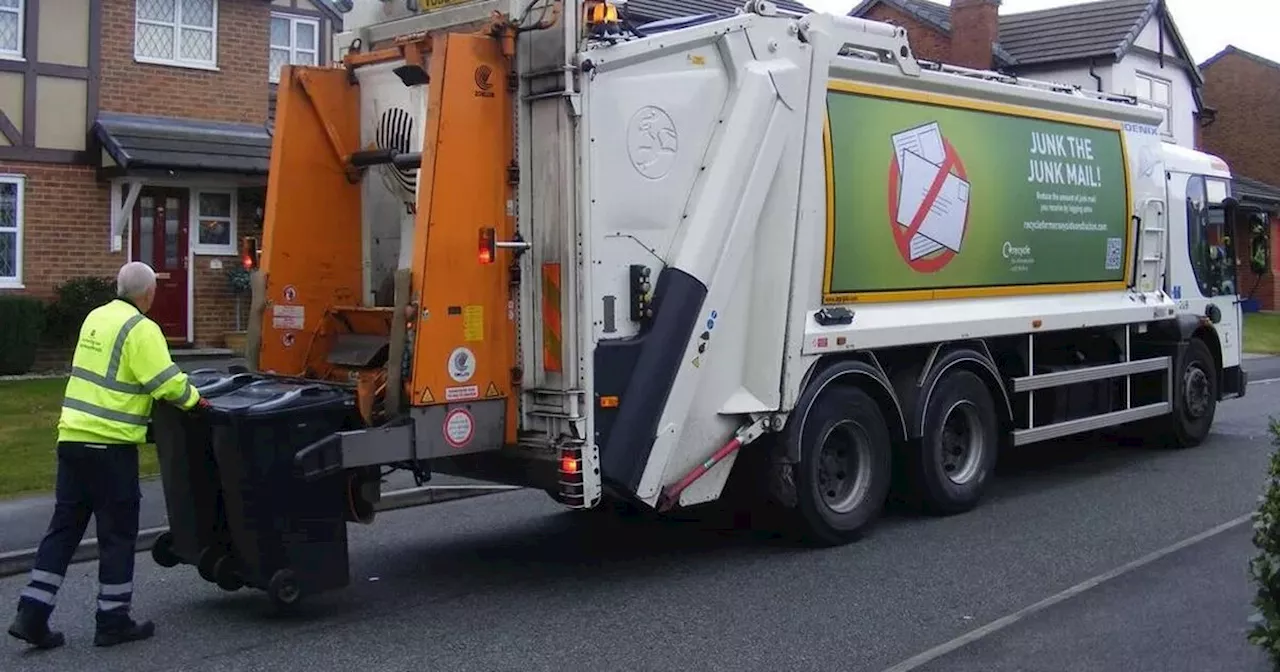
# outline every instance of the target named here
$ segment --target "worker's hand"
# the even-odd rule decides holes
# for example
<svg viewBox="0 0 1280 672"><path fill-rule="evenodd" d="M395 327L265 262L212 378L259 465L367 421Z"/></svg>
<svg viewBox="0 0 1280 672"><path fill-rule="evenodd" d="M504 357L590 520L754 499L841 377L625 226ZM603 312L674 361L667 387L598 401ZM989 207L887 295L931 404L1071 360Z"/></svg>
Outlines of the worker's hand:
<svg viewBox="0 0 1280 672"><path fill-rule="evenodd" d="M212 409L212 406L208 399L202 397L197 403L193 409L198 412L204 412Z"/></svg>

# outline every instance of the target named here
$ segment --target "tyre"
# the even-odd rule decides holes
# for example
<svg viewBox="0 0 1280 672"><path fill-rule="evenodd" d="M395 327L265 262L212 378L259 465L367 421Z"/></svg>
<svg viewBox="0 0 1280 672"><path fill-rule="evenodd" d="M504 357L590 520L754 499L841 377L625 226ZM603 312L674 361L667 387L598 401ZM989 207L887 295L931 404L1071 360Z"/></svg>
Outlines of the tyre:
<svg viewBox="0 0 1280 672"><path fill-rule="evenodd" d="M199 574L205 581L212 582L216 582L216 564L222 555L221 551L213 547L205 547L200 554L197 563L197 569Z"/></svg>
<svg viewBox="0 0 1280 672"><path fill-rule="evenodd" d="M1171 421L1165 433L1166 443L1175 448L1189 448L1198 446L1207 438L1214 420L1218 396L1218 377L1213 357L1206 343L1198 338L1192 338L1174 374L1175 389Z"/></svg>
<svg viewBox="0 0 1280 672"><path fill-rule="evenodd" d="M800 436L800 463L796 469L796 511L805 540L817 545L832 546L851 542L864 535L880 515L888 494L891 478L891 439L888 427L880 407L872 397L859 388L833 386L822 393L810 409Z"/></svg>
<svg viewBox="0 0 1280 672"><path fill-rule="evenodd" d="M160 566L166 568L176 567L181 561L173 550L174 541L171 532L164 532L157 536L153 544L151 551L152 559Z"/></svg>
<svg viewBox="0 0 1280 672"><path fill-rule="evenodd" d="M237 562L231 555L225 554L217 558L212 570L213 582L221 589L228 592L236 592L245 585L239 575Z"/></svg>
<svg viewBox="0 0 1280 672"><path fill-rule="evenodd" d="M301 597L301 591L292 571L286 569L277 571L273 574L268 584L268 595L277 609L286 610L296 606Z"/></svg>
<svg viewBox="0 0 1280 672"><path fill-rule="evenodd" d="M908 450L908 476L912 498L921 509L936 515L950 515L971 510L980 501L994 468L999 442L999 425L994 401L988 388L980 377L969 371L953 368L935 382L924 410L921 439L913 442Z"/></svg>

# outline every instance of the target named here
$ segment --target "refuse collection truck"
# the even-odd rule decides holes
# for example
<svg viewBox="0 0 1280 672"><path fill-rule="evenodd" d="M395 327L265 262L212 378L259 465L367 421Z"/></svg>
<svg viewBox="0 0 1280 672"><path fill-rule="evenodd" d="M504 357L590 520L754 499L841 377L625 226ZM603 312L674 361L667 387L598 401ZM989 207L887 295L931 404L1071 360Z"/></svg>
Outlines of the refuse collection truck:
<svg viewBox="0 0 1280 672"><path fill-rule="evenodd" d="M427 9L356 0L329 66L283 69L261 245L248 250L255 267L249 350L254 381L213 399L217 464L258 460L259 477L222 477L232 534L223 536L229 567L270 546L278 551L241 579L263 588L291 557L267 532L236 539L236 501L270 488L313 493L271 509L287 530L329 516L368 523L387 468L460 475L541 489L569 508L589 509L610 501L664 510L717 500L732 474L793 515L796 532L825 545L849 542L875 521L893 485L926 510L946 515L974 508L989 485L998 451L1113 426L1132 425L1167 446L1194 447L1208 435L1218 401L1245 393L1231 228L1237 217L1230 172L1221 159L1161 142L1160 115L1126 97L919 61L899 26L821 13L789 16L766 2L747 2L738 13L633 25L623 7L600 2L534 0L417 3ZM342 525L322 525L327 553L346 554ZM308 404L307 431L290 432L293 407ZM296 567L285 600L306 591ZM263 458L234 442L248 441L277 457ZM278 443L254 437L253 421Z"/></svg>

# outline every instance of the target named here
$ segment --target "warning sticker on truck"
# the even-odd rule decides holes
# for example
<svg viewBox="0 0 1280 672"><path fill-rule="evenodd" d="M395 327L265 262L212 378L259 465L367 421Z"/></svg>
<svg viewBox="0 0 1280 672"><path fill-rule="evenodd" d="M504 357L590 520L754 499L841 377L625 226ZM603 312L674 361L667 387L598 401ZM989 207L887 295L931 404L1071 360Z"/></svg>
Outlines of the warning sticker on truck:
<svg viewBox="0 0 1280 672"><path fill-rule="evenodd" d="M471 441L474 431L474 419L470 413L463 409L453 409L446 415L443 425L444 437L448 444L455 448L465 447Z"/></svg>
<svg viewBox="0 0 1280 672"><path fill-rule="evenodd" d="M875 292L1122 281L1130 208L1121 124L931 95L928 102L905 98L903 93L868 85L837 83L829 93L828 181L831 209L828 215L830 229L825 291L829 297Z"/></svg>
<svg viewBox="0 0 1280 672"><path fill-rule="evenodd" d="M304 329L305 319L305 307L300 305L280 305L278 304L273 306L272 315L272 328L279 330L300 330Z"/></svg>

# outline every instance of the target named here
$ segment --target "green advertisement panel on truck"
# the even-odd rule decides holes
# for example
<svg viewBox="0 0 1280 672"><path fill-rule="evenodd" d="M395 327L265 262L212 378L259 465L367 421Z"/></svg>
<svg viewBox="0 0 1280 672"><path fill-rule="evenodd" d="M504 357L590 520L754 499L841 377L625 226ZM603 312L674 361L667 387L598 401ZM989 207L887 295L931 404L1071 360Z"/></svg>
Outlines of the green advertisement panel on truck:
<svg viewBox="0 0 1280 672"><path fill-rule="evenodd" d="M1130 206L1127 159L1120 124L993 103L837 81L828 92L829 241L825 292L831 300L886 300L1122 288L1127 277Z"/></svg>

